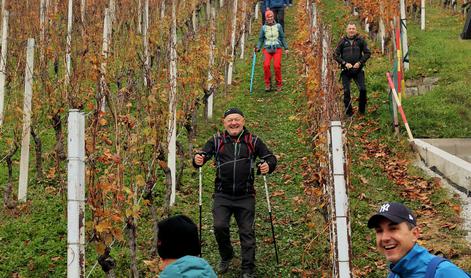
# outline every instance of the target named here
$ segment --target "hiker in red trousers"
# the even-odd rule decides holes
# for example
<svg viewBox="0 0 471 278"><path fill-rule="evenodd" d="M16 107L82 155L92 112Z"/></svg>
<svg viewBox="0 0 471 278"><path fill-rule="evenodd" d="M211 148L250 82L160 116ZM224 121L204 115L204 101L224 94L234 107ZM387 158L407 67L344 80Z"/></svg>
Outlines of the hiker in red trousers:
<svg viewBox="0 0 471 278"><path fill-rule="evenodd" d="M259 37L259 40L255 49L257 53L263 46L264 62L263 66L264 70L265 92L272 91L271 76L271 60L274 59L274 65L276 84L276 90L281 93L282 87L281 62L283 48L285 49L285 53L288 54L288 47L282 26L274 21L274 14L270 9L265 12L266 23L262 26Z"/></svg>

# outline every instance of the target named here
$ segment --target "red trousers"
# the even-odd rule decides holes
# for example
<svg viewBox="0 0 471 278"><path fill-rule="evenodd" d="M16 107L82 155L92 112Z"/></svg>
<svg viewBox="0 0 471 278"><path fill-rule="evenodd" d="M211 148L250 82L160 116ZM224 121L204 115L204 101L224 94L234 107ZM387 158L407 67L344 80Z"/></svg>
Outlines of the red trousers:
<svg viewBox="0 0 471 278"><path fill-rule="evenodd" d="M265 48L262 51L264 55L264 64L263 62L264 76L265 86L269 88L271 81L271 61L273 57L274 63L274 67L276 83L277 86L280 87L282 86L281 64L282 53L282 49L278 48L275 53L268 53Z"/></svg>

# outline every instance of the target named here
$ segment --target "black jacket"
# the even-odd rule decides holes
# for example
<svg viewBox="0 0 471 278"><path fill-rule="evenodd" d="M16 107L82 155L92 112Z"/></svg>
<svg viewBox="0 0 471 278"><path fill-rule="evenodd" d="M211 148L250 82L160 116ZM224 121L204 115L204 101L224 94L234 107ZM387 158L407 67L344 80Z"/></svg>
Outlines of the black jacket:
<svg viewBox="0 0 471 278"><path fill-rule="evenodd" d="M255 160L257 157L266 161L269 166L269 173L273 172L277 163L277 159L260 138L255 135L251 134L248 130L244 128L243 132L239 135L238 140L233 138L226 132L222 134L216 134L208 140L202 150L205 154L205 163L213 157L215 157L216 170L215 187L215 192L220 192L231 195L238 196L255 194L254 183L254 176ZM246 138L251 138L251 146L247 145ZM193 159L193 166L198 167L195 163Z"/></svg>
<svg viewBox="0 0 471 278"><path fill-rule="evenodd" d="M366 42L363 38L358 35L355 35L352 40L354 42L352 44L349 39L345 36L340 40L335 51L334 55L334 59L344 68L346 63L355 64L356 62L360 62L362 68L371 55L371 52L368 47Z"/></svg>

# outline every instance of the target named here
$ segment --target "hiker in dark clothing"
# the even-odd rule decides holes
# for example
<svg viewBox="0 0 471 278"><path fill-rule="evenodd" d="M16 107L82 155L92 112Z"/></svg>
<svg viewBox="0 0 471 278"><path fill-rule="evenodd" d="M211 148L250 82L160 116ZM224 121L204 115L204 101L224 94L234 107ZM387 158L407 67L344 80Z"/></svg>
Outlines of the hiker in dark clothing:
<svg viewBox="0 0 471 278"><path fill-rule="evenodd" d="M420 233L419 229L416 222L416 217L407 207L400 203L392 202L382 204L375 215L371 216L367 223L368 227L375 229L376 237L376 246L379 252L383 254L389 263L389 268L390 272L387 278L403 278L426 277L445 278L449 277L458 278L466 278L470 277L465 272L449 261L431 254L423 247L417 243Z"/></svg>
<svg viewBox="0 0 471 278"><path fill-rule="evenodd" d="M285 30L284 21L284 10L285 8L288 4L288 0L264 0L264 3L263 8L264 6L266 10L271 10L274 14L275 21L281 25L283 29L284 30Z"/></svg>
<svg viewBox="0 0 471 278"><path fill-rule="evenodd" d="M352 78L355 82L360 92L359 107L359 113L364 115L366 111L367 97L365 81L365 76L363 68L367 60L370 58L371 54L366 42L363 38L358 35L355 23L348 23L346 31L346 35L342 38L338 44L334 54L334 58L342 67L341 77L344 93L344 104L346 112L345 113L349 116L353 116L353 111L351 103L350 85Z"/></svg>
<svg viewBox="0 0 471 278"><path fill-rule="evenodd" d="M216 166L215 191L213 198L213 211L214 231L221 258L218 272L223 273L227 272L234 253L230 238L230 219L233 214L238 226L241 245L241 255L242 259L241 268L243 277L255 277L255 251L256 245L254 228L255 210L255 199L254 176L255 161L257 157L265 161L258 167L262 175L273 172L278 161L261 139L251 133L244 127L245 121L242 111L236 108L225 110L223 122L225 130L222 134L217 133L207 141L200 154L195 155L193 161L194 167L200 167L214 156Z"/></svg>

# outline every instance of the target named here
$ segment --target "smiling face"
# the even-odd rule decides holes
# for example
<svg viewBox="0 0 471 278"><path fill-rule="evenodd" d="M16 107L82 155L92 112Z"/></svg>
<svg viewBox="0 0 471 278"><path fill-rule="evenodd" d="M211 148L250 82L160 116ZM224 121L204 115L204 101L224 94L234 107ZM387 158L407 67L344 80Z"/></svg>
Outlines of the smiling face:
<svg viewBox="0 0 471 278"><path fill-rule="evenodd" d="M383 254L384 254L387 260L392 263L396 263L403 257L412 249L416 242L419 236L419 231L417 227L410 229L406 222L403 222L399 224L394 223L388 219L382 218L375 229L376 233L376 241L377 249Z"/></svg>
<svg viewBox="0 0 471 278"><path fill-rule="evenodd" d="M346 31L347 35L349 38L353 38L357 33L356 26L355 24L348 24L347 27Z"/></svg>
<svg viewBox="0 0 471 278"><path fill-rule="evenodd" d="M266 16L266 22L270 24L274 23L274 14L272 13L268 13Z"/></svg>
<svg viewBox="0 0 471 278"><path fill-rule="evenodd" d="M244 117L239 114L229 114L224 118L223 123L225 130L232 136L236 136L240 134L244 127L245 121Z"/></svg>

